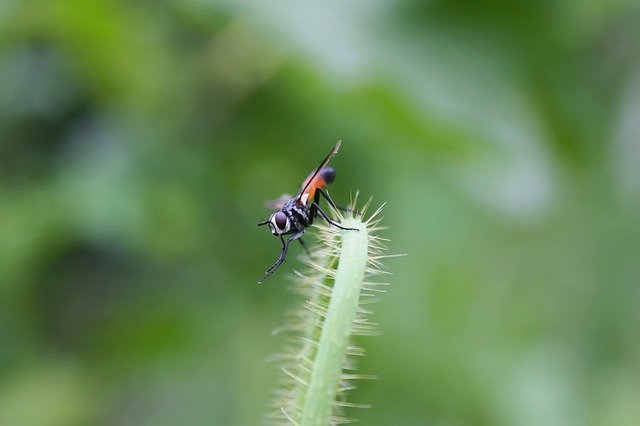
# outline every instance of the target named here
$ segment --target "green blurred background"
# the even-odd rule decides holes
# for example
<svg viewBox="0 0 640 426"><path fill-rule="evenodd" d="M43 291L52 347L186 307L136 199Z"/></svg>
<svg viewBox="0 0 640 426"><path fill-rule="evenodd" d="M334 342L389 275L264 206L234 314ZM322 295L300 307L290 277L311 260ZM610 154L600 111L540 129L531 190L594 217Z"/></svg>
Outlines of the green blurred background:
<svg viewBox="0 0 640 426"><path fill-rule="evenodd" d="M299 264L297 245L288 263L261 287L255 283L279 253L279 242L256 223L267 215L262 202L295 189L339 138L344 145L332 164L339 170L331 195L344 205L351 189L385 207L390 253L408 253L407 257L387 261L393 286L374 310L382 335L360 341L368 350L360 369L381 379L360 383L350 400L374 405L372 409L349 412L366 425L639 425L640 411L640 3L636 0L511 1L507 0L373 1L323 2L162 0L0 0L0 425L259 425L279 371L266 361L284 342L270 331L284 323L283 313L297 303L286 279Z"/></svg>

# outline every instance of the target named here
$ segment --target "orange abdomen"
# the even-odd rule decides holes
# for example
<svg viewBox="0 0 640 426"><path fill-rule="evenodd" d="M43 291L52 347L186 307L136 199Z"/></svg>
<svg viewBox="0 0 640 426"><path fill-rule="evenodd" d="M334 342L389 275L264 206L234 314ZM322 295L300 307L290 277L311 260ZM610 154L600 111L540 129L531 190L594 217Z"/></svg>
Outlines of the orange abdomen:
<svg viewBox="0 0 640 426"><path fill-rule="evenodd" d="M310 183L309 180L313 175L313 172L306 178L302 185L303 189L309 182L309 184L305 191L301 196L305 203L309 204L314 197L317 189L321 189L334 181L336 172L333 167L324 167L313 179Z"/></svg>

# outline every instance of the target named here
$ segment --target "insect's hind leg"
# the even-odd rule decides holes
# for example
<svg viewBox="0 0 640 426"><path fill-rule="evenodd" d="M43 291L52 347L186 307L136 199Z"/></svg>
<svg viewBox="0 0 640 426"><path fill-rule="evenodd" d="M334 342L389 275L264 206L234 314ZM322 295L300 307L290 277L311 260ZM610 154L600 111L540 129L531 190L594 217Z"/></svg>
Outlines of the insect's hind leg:
<svg viewBox="0 0 640 426"><path fill-rule="evenodd" d="M311 256L311 253L308 248L304 242L302 238L298 238L297 241L299 241L301 245L307 254L307 255Z"/></svg>
<svg viewBox="0 0 640 426"><path fill-rule="evenodd" d="M359 231L359 229L353 228L344 227L339 224L328 217L328 215L320 208L316 202L313 203L313 204L316 210L324 220L328 222L330 224L337 227L338 228L344 230L352 230Z"/></svg>
<svg viewBox="0 0 640 426"><path fill-rule="evenodd" d="M320 188L318 188L318 191L327 201L334 209L343 211L345 212L354 213L357 215L361 214L358 210L354 210L346 207L336 205L335 203L327 192ZM317 199L316 202L318 201Z"/></svg>

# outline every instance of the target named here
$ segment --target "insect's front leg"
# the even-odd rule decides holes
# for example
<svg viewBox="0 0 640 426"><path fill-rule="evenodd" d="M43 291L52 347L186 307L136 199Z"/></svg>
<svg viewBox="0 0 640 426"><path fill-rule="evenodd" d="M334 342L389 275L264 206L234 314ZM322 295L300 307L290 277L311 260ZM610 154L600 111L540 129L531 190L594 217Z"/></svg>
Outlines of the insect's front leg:
<svg viewBox="0 0 640 426"><path fill-rule="evenodd" d="M280 236L282 244L282 250L280 255L276 262L268 269L262 279L258 283L260 284L267 278L274 273L277 269L285 260L287 254L289 243L294 240L300 238L304 234L304 230L300 230L294 234L289 237L286 241L282 236Z"/></svg>

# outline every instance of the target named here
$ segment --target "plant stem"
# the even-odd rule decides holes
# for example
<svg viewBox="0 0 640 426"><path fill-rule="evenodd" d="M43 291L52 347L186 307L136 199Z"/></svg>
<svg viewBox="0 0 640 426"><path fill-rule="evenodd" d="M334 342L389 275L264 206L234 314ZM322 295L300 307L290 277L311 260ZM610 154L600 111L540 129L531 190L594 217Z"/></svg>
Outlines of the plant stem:
<svg viewBox="0 0 640 426"><path fill-rule="evenodd" d="M304 404L301 422L301 426L309 426L313 425L324 426L330 424L335 400L338 390L355 317L367 264L368 250L368 232L364 223L357 219L347 219L342 222L343 226L356 228L360 231L344 231L342 236L341 253L330 300L313 366L311 377Z"/></svg>

